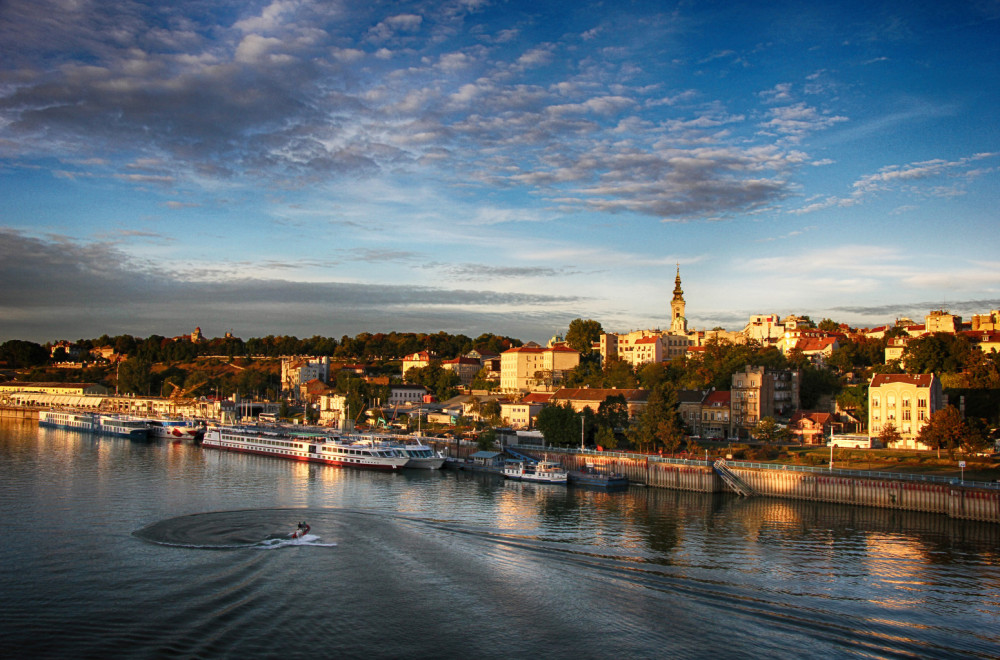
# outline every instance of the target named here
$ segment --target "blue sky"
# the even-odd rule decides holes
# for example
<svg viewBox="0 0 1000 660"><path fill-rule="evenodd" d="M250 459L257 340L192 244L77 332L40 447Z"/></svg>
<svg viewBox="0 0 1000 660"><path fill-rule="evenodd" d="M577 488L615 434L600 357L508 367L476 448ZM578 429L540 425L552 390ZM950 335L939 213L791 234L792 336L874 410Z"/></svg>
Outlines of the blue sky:
<svg viewBox="0 0 1000 660"><path fill-rule="evenodd" d="M690 327L740 329L752 313L804 314L868 327L941 308L966 316L999 308L1000 10L999 2L677 2L273 2L5 0L0 6L0 337L50 341L121 333L176 335L200 326L207 336L339 335L395 330L501 334L542 342L579 317L596 319L611 331L667 326L676 264L680 264Z"/></svg>

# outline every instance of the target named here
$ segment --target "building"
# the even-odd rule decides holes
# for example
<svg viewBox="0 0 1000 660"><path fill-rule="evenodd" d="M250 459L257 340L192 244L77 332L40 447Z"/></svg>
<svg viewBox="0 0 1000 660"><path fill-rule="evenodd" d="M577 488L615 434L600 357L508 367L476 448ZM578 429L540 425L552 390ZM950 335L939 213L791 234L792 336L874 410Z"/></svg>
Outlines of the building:
<svg viewBox="0 0 1000 660"><path fill-rule="evenodd" d="M932 414L944 406L942 388L941 384L934 374L875 374L869 384L869 407L868 434L870 438L878 438L890 423L899 432L901 439L895 447L907 449L929 449L916 439L920 431L928 422Z"/></svg>
<svg viewBox="0 0 1000 660"><path fill-rule="evenodd" d="M509 349L501 354L501 366L500 389L504 392L526 392L550 389L562 382L566 373L576 367L580 360L580 353L566 346L559 344L544 348L532 342L521 347Z"/></svg>
<svg viewBox="0 0 1000 660"><path fill-rule="evenodd" d="M732 437L731 412L731 399L732 393L728 391L716 391L708 393L701 404L701 415L700 436L711 439L722 439Z"/></svg>
<svg viewBox="0 0 1000 660"><path fill-rule="evenodd" d="M29 392L43 394L48 394L72 396L100 396L109 394L108 388L102 385L93 383L70 383L48 382L25 382L12 381L0 383L0 394L5 395L16 393Z"/></svg>
<svg viewBox="0 0 1000 660"><path fill-rule="evenodd" d="M405 356L402 361L402 374L405 380L406 373L413 368L425 368L429 366L433 360L437 360L437 355L432 351L421 351Z"/></svg>
<svg viewBox="0 0 1000 660"><path fill-rule="evenodd" d="M422 385L391 385L387 405L392 406L424 402L425 398L429 393L428 389Z"/></svg>
<svg viewBox="0 0 1000 660"><path fill-rule="evenodd" d="M462 385L468 388L472 384L482 367L481 361L467 356L461 356L450 360L444 360L441 364L442 368L452 371L457 374Z"/></svg>
<svg viewBox="0 0 1000 660"><path fill-rule="evenodd" d="M954 334L961 330L962 320L960 316L955 316L944 310L936 310L931 312L925 317L924 332L928 334L939 333L943 333Z"/></svg>
<svg viewBox="0 0 1000 660"><path fill-rule="evenodd" d="M701 411L702 403L709 392L698 390L681 390L677 392L678 406L678 413L683 423L691 435L701 436Z"/></svg>
<svg viewBox="0 0 1000 660"><path fill-rule="evenodd" d="M550 404L559 405L569 403L576 412L581 412L586 408L590 408L592 412L597 413L602 403L608 398L620 395L624 398L627 406L629 418L634 419L644 410L649 396L649 390L640 389L567 388L562 388L553 393L549 400Z"/></svg>
<svg viewBox="0 0 1000 660"><path fill-rule="evenodd" d="M693 344L698 333L689 332L685 315L685 304L678 265L670 308L671 319L669 330L665 331L658 329L638 330L625 333L605 333L601 335L599 345L594 347L600 351L602 361L618 359L628 363L634 368L647 363L668 361L685 355L689 347Z"/></svg>
<svg viewBox="0 0 1000 660"><path fill-rule="evenodd" d="M800 372L787 370L767 371L765 367L747 366L743 371L734 373L732 377L731 394L732 421L734 430L742 437L748 437L751 431L762 418L771 417L777 420L788 419L799 406L799 388L801 377Z"/></svg>
<svg viewBox="0 0 1000 660"><path fill-rule="evenodd" d="M788 429L794 438L802 444L825 444L827 437L833 433L835 417L830 413L823 412L797 411L792 417L789 423Z"/></svg>
<svg viewBox="0 0 1000 660"><path fill-rule="evenodd" d="M281 384L282 392L297 398L300 394L302 385L312 380L318 380L328 384L330 376L330 362L328 356L315 357L292 357L282 358L281 371Z"/></svg>

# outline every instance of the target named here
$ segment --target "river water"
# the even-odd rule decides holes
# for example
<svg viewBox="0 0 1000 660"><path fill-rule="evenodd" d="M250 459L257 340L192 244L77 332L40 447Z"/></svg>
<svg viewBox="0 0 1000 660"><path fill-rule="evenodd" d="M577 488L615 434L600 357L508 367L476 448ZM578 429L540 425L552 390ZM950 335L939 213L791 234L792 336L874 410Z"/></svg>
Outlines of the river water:
<svg viewBox="0 0 1000 660"><path fill-rule="evenodd" d="M9 658L509 658L791 658L812 657L937 658L1000 657L1000 526L919 514L763 498L753 500L635 487L621 493L507 482L496 476L447 471L380 474L228 453L184 444L105 438L0 420L0 657ZM304 520L312 529L302 541L280 539Z"/></svg>

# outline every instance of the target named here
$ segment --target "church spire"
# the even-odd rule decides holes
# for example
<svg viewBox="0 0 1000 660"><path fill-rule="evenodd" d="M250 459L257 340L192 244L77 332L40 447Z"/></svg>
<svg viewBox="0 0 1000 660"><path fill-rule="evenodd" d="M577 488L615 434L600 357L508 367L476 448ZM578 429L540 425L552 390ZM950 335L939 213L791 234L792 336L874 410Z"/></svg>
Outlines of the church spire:
<svg viewBox="0 0 1000 660"><path fill-rule="evenodd" d="M671 334L687 334L687 322L685 316L685 304L679 271L679 264L677 264L677 270L671 305Z"/></svg>

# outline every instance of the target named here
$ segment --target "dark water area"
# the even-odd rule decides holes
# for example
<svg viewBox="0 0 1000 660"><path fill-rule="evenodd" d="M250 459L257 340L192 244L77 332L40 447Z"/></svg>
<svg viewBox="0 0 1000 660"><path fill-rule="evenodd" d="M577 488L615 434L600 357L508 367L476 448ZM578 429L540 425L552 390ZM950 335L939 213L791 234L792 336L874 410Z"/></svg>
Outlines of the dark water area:
<svg viewBox="0 0 1000 660"><path fill-rule="evenodd" d="M380 474L221 452L184 444L101 438L8 420L0 426L0 657L9 658L499 658L537 656L557 658L749 658L761 657L988 658L1000 657L1000 526L921 514L761 498L751 500L638 487L618 493L504 481L496 476L447 471ZM302 539L287 538L301 520L312 528Z"/></svg>

